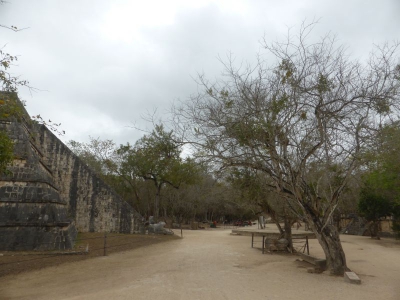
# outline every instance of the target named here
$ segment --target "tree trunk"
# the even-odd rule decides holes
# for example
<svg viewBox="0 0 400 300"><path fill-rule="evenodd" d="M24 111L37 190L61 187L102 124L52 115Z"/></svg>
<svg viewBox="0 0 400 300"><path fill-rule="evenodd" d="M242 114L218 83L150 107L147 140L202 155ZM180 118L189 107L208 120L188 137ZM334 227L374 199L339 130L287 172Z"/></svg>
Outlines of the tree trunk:
<svg viewBox="0 0 400 300"><path fill-rule="evenodd" d="M323 227L317 216L312 217L314 218L308 218L308 222L312 230L315 234L325 254L326 259L327 263L327 267L332 275L343 275L345 271L349 270L347 267L345 254L341 245L339 233L336 227L330 224Z"/></svg>
<svg viewBox="0 0 400 300"><path fill-rule="evenodd" d="M276 225L282 237L283 235L284 237L284 232L286 232L282 228L279 222L279 218L277 217L275 213L270 212L270 215L272 220Z"/></svg>
<svg viewBox="0 0 400 300"><path fill-rule="evenodd" d="M380 239L378 234L379 232L379 225L378 221L371 221L369 225L369 229L371 237L372 238L376 239Z"/></svg>
<svg viewBox="0 0 400 300"><path fill-rule="evenodd" d="M160 197L161 185L159 186L157 186L155 198L154 213L154 222L157 223L159 218L159 209Z"/></svg>
<svg viewBox="0 0 400 300"><path fill-rule="evenodd" d="M283 229L282 228L278 220L274 219L274 221L279 231L281 236L284 236L285 230Z"/></svg>
<svg viewBox="0 0 400 300"><path fill-rule="evenodd" d="M292 221L291 218L287 217L285 217L284 220L284 238L289 241L288 248L289 248L291 253L293 253L293 249L292 234L292 229L291 225Z"/></svg>

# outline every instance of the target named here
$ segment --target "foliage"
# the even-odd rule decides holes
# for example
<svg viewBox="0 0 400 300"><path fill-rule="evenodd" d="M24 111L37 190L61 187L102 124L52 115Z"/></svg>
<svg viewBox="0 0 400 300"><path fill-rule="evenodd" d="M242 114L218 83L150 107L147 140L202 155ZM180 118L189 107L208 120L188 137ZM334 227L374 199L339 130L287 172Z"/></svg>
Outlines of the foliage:
<svg viewBox="0 0 400 300"><path fill-rule="evenodd" d="M366 188L362 190L360 199L358 205L359 211L361 215L368 221L377 221L384 217L391 216L393 207L391 201L387 198Z"/></svg>
<svg viewBox="0 0 400 300"><path fill-rule="evenodd" d="M246 220L253 220L259 209L257 205L252 203L241 191L238 187L225 180L215 178L206 172L200 172L197 176L201 178L194 184L182 184L178 190L167 186L163 195L163 203L161 204L167 211L169 215L174 216L177 222L189 222L194 220L201 221L211 221L215 220L220 221L231 222L239 219Z"/></svg>
<svg viewBox="0 0 400 300"><path fill-rule="evenodd" d="M182 150L180 145L176 140L172 131L167 132L162 125L156 125L153 131L149 134L144 136L136 142L133 147L129 144L121 145L117 152L121 159L119 172L125 178L134 179L138 177L153 182L156 188L156 192L154 208L154 215L156 219L158 218L160 197L161 190L164 185L168 185L178 189L182 183L190 184L194 183L197 177L197 165L192 158L181 159Z"/></svg>
<svg viewBox="0 0 400 300"><path fill-rule="evenodd" d="M394 209L394 202L389 199L385 194L384 190L379 188L377 189L367 183L361 191L359 200L358 205L358 210L361 216L365 218L369 223L369 228L370 234L372 238L379 238L379 227L378 222L383 218L393 215Z"/></svg>
<svg viewBox="0 0 400 300"><path fill-rule="evenodd" d="M32 90L32 87L30 86L28 81L12 74L9 69L18 61L18 56L6 52L3 46L0 50L0 119L6 119L13 118L20 119L24 114L23 103L18 99L17 92L19 87L25 87ZM12 142L4 130L0 130L0 173L4 173L8 164L12 163L13 157L12 153L13 151L13 144ZM40 115L33 117L33 118L37 123L47 125L52 130L59 134L63 134L64 132L58 129L61 124L54 123L50 121L43 120ZM0 27L17 32L24 29L20 29L13 25L9 26L0 23ZM0 6L7 2L0 0Z"/></svg>
<svg viewBox="0 0 400 300"><path fill-rule="evenodd" d="M177 188L182 182L189 183L194 181L196 173L195 171L196 165L191 158L182 159L180 156L182 151L180 146L174 139L173 132L166 132L162 125L157 125L151 133L140 138L133 147L129 144L120 146L117 153L123 157L121 165L122 173L133 174L147 180L152 180L157 187L167 184Z"/></svg>
<svg viewBox="0 0 400 300"><path fill-rule="evenodd" d="M11 74L9 71L10 67L18 60L18 57L5 52L4 49L0 49L0 78L1 90L9 92L16 92L19 86L25 86L29 87L29 82Z"/></svg>
<svg viewBox="0 0 400 300"><path fill-rule="evenodd" d="M89 137L90 139L89 143L84 143L71 140L67 143L68 147L78 156L98 175L103 177L113 172L111 167L112 162L116 159L115 153L116 147L115 143L111 140L101 140L100 138L96 138Z"/></svg>
<svg viewBox="0 0 400 300"><path fill-rule="evenodd" d="M7 172L7 165L11 163L14 157L13 149L14 145L12 141L5 132L1 131L0 132L0 174L3 174Z"/></svg>
<svg viewBox="0 0 400 300"><path fill-rule="evenodd" d="M264 184L274 187L282 195L281 200L291 199L301 211L298 217L303 217L317 236L326 256L332 273L341 275L347 267L337 230L332 224L332 217L348 181L359 162L361 151L372 132L385 122L396 117L400 92L399 71L396 54L397 44L378 47L366 64L350 60L343 46L337 46L333 37L328 34L315 43L308 43L307 38L313 28L312 24L302 26L299 34L294 38L290 35L284 42L264 43L266 50L276 58L276 65L269 65L260 60L256 66L245 69L235 68L232 58L225 63L224 79L210 83L203 75L198 79L204 90L175 111L176 125L191 145L204 153L203 159L213 161L219 168L243 167L263 172L269 179Z"/></svg>
<svg viewBox="0 0 400 300"><path fill-rule="evenodd" d="M16 116L20 114L20 107L17 103L15 93L18 86L27 86L28 82L11 75L9 69L18 58L15 56L5 52L4 48L0 48L0 91L2 91L0 94L0 119L5 119ZM4 130L0 130L0 173L3 174L7 172L7 166L13 161L13 143ZM10 27L0 24L0 27L15 31L19 30L14 26ZM4 4L4 0L0 0L0 5Z"/></svg>
<svg viewBox="0 0 400 300"><path fill-rule="evenodd" d="M200 168L193 159L189 158L183 159L181 156L182 150L180 145L175 139L173 132L167 132L162 125L157 125L152 132L144 136L136 142L134 146L128 144L117 147L112 140L105 140L90 138L89 143L83 143L75 141L69 141L68 145L72 150L76 154L99 176L129 203L133 205L135 209L146 215L150 214L150 209L156 215L159 210L160 197L161 189L166 186L170 186L177 190L183 184L188 186L199 181L202 176L198 176ZM153 185L149 185L150 181ZM154 201L154 205L150 204Z"/></svg>
<svg viewBox="0 0 400 300"><path fill-rule="evenodd" d="M0 119L20 118L22 115L22 106L17 97L16 93L10 92L0 92Z"/></svg>
<svg viewBox="0 0 400 300"><path fill-rule="evenodd" d="M19 118L21 115L21 105L18 100L15 93L5 92L0 92L0 120L7 120L11 118ZM14 157L13 152L13 148L14 144L12 140L8 136L4 130L0 130L0 173L2 174L7 173L7 166L12 163Z"/></svg>
<svg viewBox="0 0 400 300"><path fill-rule="evenodd" d="M141 206L140 200L142 197L140 191L142 188L139 183L136 175L128 176L131 174L124 173L121 167L123 157L117 153L117 145L111 140L102 140L99 138L88 137L91 139L86 143L71 140L67 144L70 149L82 160L88 165L88 167L100 177L118 193L124 200L132 205L140 214L145 208Z"/></svg>
<svg viewBox="0 0 400 300"><path fill-rule="evenodd" d="M376 134L364 154L364 164L367 169L363 175L364 187L360 197L359 206L360 210L368 220L374 221L385 216L393 216L393 229L400 234L400 175L400 130L398 121L384 125Z"/></svg>

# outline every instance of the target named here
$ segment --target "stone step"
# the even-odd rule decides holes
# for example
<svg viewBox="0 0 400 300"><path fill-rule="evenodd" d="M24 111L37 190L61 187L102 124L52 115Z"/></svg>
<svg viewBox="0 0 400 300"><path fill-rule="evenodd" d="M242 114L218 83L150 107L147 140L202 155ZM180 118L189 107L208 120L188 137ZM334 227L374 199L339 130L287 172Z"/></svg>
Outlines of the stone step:
<svg viewBox="0 0 400 300"><path fill-rule="evenodd" d="M326 270L327 266L326 261L326 259L321 259L305 254L304 253L298 252L298 254L301 258L302 259L307 262L316 266L316 268L323 270Z"/></svg>

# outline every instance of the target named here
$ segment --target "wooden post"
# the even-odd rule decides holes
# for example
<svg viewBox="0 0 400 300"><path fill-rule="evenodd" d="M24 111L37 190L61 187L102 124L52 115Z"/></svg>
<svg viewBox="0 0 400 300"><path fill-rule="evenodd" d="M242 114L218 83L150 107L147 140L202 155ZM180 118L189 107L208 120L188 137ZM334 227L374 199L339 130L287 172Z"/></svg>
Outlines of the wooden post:
<svg viewBox="0 0 400 300"><path fill-rule="evenodd" d="M263 234L262 239L262 254L264 254L265 242L265 237Z"/></svg>
<svg viewBox="0 0 400 300"><path fill-rule="evenodd" d="M306 236L306 243L307 251L307 255L309 255L309 249L308 236Z"/></svg>
<svg viewBox="0 0 400 300"><path fill-rule="evenodd" d="M252 234L251 247L252 248L253 248L254 234L253 232Z"/></svg>
<svg viewBox="0 0 400 300"><path fill-rule="evenodd" d="M181 222L180 224L181 238L183 238L182 224Z"/></svg>
<svg viewBox="0 0 400 300"><path fill-rule="evenodd" d="M106 256L107 254L107 249L106 251L107 247L107 232L105 232L104 237L104 249L103 256Z"/></svg>

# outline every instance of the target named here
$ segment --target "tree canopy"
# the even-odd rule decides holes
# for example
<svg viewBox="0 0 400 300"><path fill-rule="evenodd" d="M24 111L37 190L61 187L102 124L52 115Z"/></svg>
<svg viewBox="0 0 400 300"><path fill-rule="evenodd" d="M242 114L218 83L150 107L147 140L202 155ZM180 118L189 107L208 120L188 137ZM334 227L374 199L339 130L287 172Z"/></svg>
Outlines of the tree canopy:
<svg viewBox="0 0 400 300"><path fill-rule="evenodd" d="M132 178L139 177L145 180L152 181L156 188L156 193L154 209L154 216L157 220L159 213L159 205L161 189L164 185L168 185L178 189L182 183L190 183L195 181L197 177L197 166L193 160L189 158L184 159L181 157L182 151L180 143L177 142L172 131L166 131L162 125L156 125L152 132L144 136L136 142L133 147L129 144L121 145L117 152L121 156L120 173L122 176Z"/></svg>
<svg viewBox="0 0 400 300"><path fill-rule="evenodd" d="M275 64L268 64L260 58L256 67L236 68L232 59L224 63L224 78L211 83L204 75L198 78L203 91L175 110L176 124L191 145L204 153L203 158L211 160L222 168L239 167L252 168L268 175L277 191L282 194L294 211L300 211L299 217L303 217L315 233L326 255L329 267L333 274L342 274L347 267L345 257L336 228L332 224L332 217L349 177L357 165L362 148L374 130L395 116L398 111L400 88L400 70L396 55L398 45L384 45L375 49L366 63L350 59L343 46L337 45L334 37L328 34L315 42L309 42L308 37L315 24L303 25L298 35L290 35L282 42L271 43L264 42L265 49L276 58Z"/></svg>
<svg viewBox="0 0 400 300"><path fill-rule="evenodd" d="M400 134L399 121L386 124L378 130L365 152L363 159L365 169L363 175L363 187L361 191L359 205L359 211L371 224L370 228L371 232L371 236L377 236L377 231L376 222L383 217L393 216L393 227L395 231L400 232Z"/></svg>

